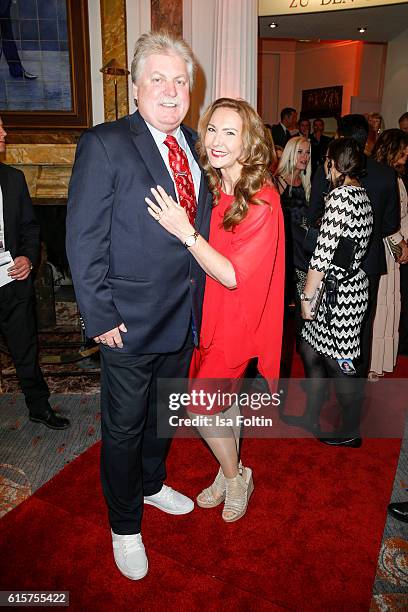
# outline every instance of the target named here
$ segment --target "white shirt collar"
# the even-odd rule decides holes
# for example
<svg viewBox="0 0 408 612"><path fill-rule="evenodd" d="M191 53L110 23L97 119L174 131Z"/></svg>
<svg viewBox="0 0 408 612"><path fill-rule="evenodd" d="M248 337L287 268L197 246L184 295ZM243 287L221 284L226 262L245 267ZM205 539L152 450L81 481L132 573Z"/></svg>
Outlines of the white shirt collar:
<svg viewBox="0 0 408 612"><path fill-rule="evenodd" d="M149 123L145 119L145 122L155 141L157 145L163 144L168 134L161 131L156 128ZM183 147L183 140L184 140L182 132L180 126L170 135L175 137L179 145Z"/></svg>

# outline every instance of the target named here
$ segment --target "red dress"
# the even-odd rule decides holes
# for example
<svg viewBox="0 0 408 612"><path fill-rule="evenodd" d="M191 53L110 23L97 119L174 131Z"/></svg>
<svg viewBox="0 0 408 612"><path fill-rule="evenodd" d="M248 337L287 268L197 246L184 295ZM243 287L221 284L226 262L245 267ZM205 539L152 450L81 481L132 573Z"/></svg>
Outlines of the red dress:
<svg viewBox="0 0 408 612"><path fill-rule="evenodd" d="M225 231L221 225L225 211L232 203L234 196L221 193L219 203L213 210L210 228L209 244L231 261L235 271L237 286L232 291L207 275L204 299L200 346L194 350L190 371L190 378L214 378L237 379L243 376L250 359L258 356L258 369L266 379L275 379L279 378L283 321L284 273L284 226L279 195L274 188L265 185L255 197L267 203L259 205L250 205L246 218L231 231Z"/></svg>

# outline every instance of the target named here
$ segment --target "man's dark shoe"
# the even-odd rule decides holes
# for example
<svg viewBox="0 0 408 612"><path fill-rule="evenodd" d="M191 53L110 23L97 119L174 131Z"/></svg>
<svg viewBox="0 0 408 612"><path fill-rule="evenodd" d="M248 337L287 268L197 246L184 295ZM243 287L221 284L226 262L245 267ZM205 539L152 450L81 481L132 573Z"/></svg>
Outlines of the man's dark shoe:
<svg viewBox="0 0 408 612"><path fill-rule="evenodd" d="M29 80L38 79L37 75L30 73L24 69L21 65L17 64L15 65L10 65L9 68L10 75L15 78L24 78Z"/></svg>
<svg viewBox="0 0 408 612"><path fill-rule="evenodd" d="M30 421L42 424L49 428L57 430L62 430L68 428L70 425L70 421L65 417L59 415L50 408L52 407L47 407L42 413L34 415L29 415Z"/></svg>
<svg viewBox="0 0 408 612"><path fill-rule="evenodd" d="M341 446L355 448L360 448L362 445L362 441L361 437L346 438L334 437L317 437L316 439L321 442L330 446Z"/></svg>
<svg viewBox="0 0 408 612"><path fill-rule="evenodd" d="M408 523L408 502L393 503L389 504L387 509L389 514L394 518L400 521Z"/></svg>

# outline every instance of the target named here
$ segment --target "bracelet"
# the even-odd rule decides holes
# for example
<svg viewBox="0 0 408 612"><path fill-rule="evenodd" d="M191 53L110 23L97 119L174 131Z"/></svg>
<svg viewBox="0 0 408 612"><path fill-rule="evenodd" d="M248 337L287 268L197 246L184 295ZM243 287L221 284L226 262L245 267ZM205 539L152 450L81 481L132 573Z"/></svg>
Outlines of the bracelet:
<svg viewBox="0 0 408 612"><path fill-rule="evenodd" d="M308 296L303 292L300 295L300 300L306 302L311 302L313 300L313 296L310 297Z"/></svg>

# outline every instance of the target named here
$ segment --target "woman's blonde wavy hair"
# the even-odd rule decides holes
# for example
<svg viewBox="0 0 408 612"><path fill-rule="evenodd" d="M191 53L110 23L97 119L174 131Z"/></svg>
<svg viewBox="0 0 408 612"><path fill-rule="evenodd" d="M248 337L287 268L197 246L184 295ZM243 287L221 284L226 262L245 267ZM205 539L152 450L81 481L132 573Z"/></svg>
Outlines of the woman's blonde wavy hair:
<svg viewBox="0 0 408 612"><path fill-rule="evenodd" d="M265 184L272 185L269 167L275 160L275 154L270 131L264 125L262 120L253 108L245 100L228 98L219 98L209 106L199 121L197 149L201 164L207 176L210 190L214 198L214 207L219 203L221 184L221 171L212 167L209 161L205 146L205 138L212 115L218 108L228 108L238 113L242 120L242 135L243 149L241 158L239 162L242 166L241 175L234 188L234 201L225 213L222 225L225 230L230 231L245 219L251 204L259 205L264 203L254 196Z"/></svg>
<svg viewBox="0 0 408 612"><path fill-rule="evenodd" d="M297 161L297 149L301 143L308 143L310 148L310 141L303 136L299 136L297 137L292 137L287 143L284 149L278 166L275 172L275 178L281 177L287 181L290 185L292 183ZM311 188L311 155L308 164L306 168L306 172L301 172L301 181L305 192L306 200L309 201Z"/></svg>

